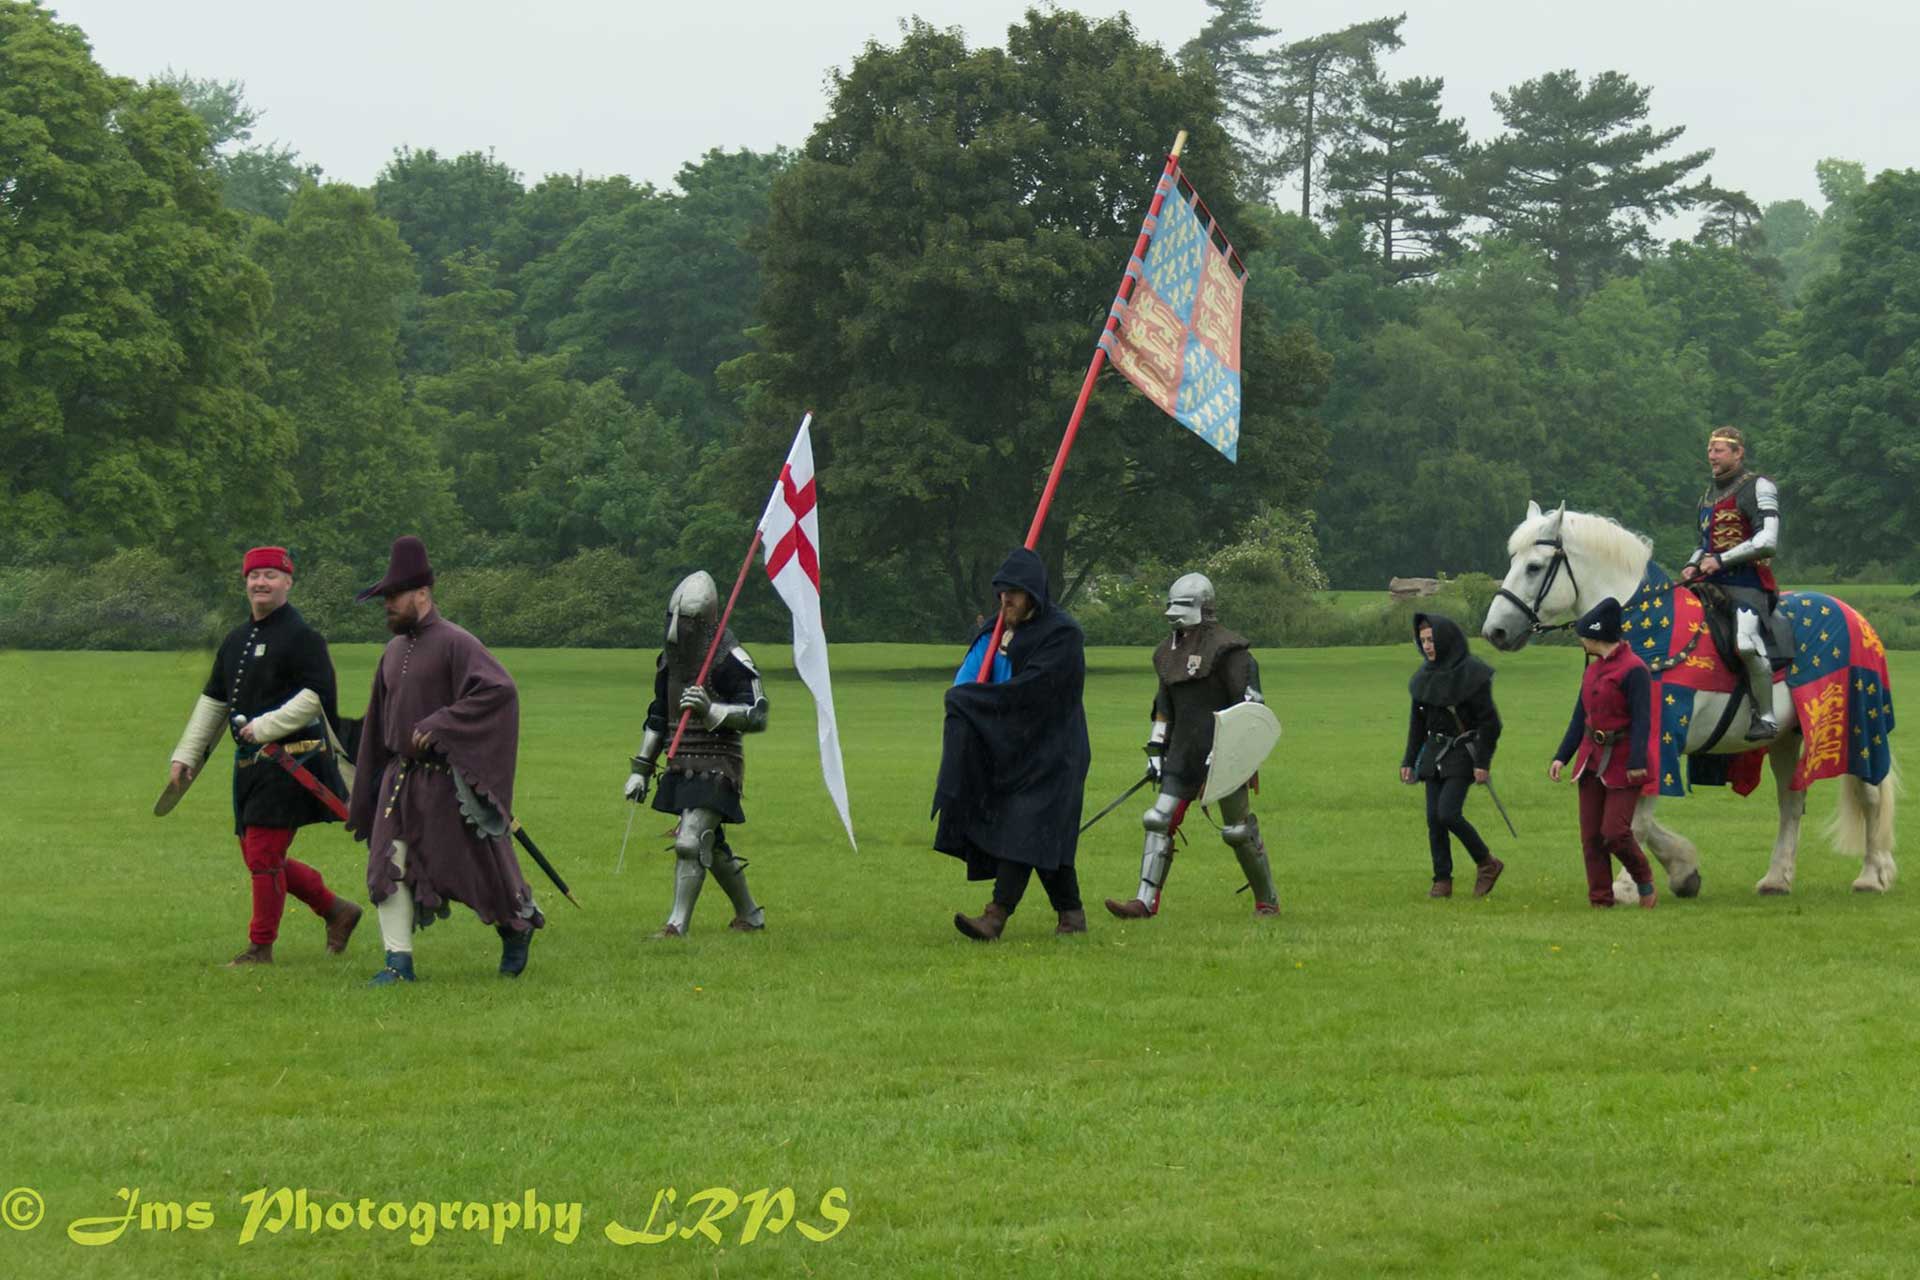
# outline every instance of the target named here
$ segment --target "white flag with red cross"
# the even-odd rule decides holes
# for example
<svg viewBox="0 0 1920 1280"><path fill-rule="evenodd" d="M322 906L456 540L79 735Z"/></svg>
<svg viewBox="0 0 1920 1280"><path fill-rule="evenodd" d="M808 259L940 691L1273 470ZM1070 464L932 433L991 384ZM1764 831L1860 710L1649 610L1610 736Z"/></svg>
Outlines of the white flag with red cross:
<svg viewBox="0 0 1920 1280"><path fill-rule="evenodd" d="M821 604L818 519L809 412L803 420L759 524L768 576L792 613L795 668L816 702L818 736L824 780L856 852L833 699Z"/></svg>

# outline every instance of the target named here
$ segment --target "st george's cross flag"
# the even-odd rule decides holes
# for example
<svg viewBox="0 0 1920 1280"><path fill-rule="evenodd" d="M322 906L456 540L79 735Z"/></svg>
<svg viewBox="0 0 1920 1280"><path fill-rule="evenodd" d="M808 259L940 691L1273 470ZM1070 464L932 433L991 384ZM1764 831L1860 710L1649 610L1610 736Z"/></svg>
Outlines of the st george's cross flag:
<svg viewBox="0 0 1920 1280"><path fill-rule="evenodd" d="M795 668L816 702L818 737L824 781L856 852L831 687L827 644L822 621L818 521L809 412L803 420L759 524L768 576L792 614Z"/></svg>

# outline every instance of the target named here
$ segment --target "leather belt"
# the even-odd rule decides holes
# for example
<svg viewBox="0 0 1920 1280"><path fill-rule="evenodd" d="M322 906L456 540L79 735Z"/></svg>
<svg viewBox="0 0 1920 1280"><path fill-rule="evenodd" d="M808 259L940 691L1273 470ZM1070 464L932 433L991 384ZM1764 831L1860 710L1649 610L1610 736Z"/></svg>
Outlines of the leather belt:
<svg viewBox="0 0 1920 1280"><path fill-rule="evenodd" d="M324 739L309 739L311 740L284 741L279 744L286 753L293 756L298 756L327 749L328 745ZM257 752L237 761L234 767L245 769L265 758Z"/></svg>

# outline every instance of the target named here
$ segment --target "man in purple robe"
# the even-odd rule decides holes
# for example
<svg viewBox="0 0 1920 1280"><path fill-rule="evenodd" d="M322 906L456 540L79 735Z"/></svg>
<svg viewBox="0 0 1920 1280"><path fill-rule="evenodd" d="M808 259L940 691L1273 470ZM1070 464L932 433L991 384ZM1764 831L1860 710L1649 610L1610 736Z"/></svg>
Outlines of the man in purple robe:
<svg viewBox="0 0 1920 1280"><path fill-rule="evenodd" d="M545 924L514 852L510 835L518 724L517 689L509 674L474 636L440 616L431 597L434 575L420 539L405 535L394 541L387 576L355 598L382 597L392 634L376 670L356 763L359 784L354 788L348 826L356 837L369 842L368 887L378 913L386 965L371 981L375 986L414 980L412 933L449 913L449 902L462 902L502 937L501 976L516 977L525 969L533 930Z"/></svg>

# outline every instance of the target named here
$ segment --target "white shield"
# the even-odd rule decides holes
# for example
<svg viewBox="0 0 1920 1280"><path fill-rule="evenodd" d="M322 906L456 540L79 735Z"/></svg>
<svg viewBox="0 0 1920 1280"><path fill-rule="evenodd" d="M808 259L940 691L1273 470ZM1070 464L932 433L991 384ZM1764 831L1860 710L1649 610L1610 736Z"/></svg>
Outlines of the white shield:
<svg viewBox="0 0 1920 1280"><path fill-rule="evenodd" d="M1244 702L1214 713L1215 731L1207 781L1199 801L1204 807L1239 789L1254 775L1278 741L1282 730L1276 715L1263 703Z"/></svg>

